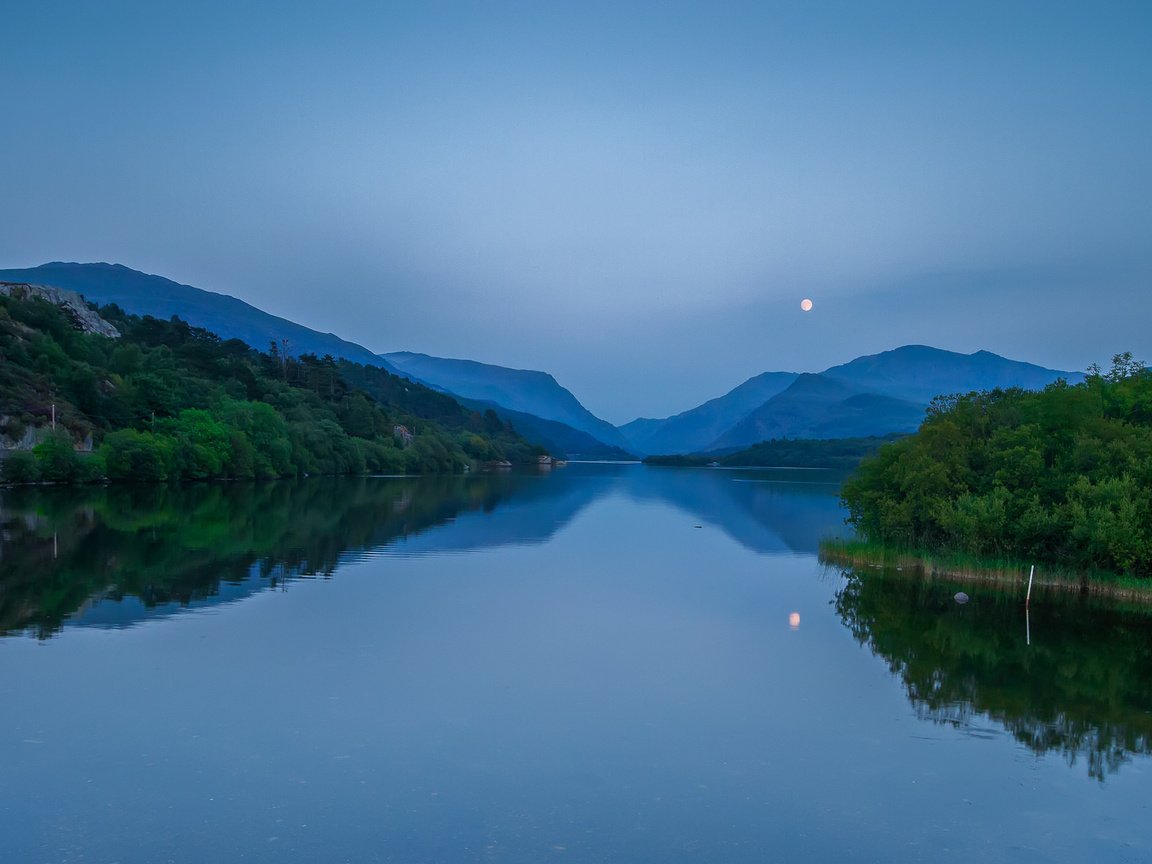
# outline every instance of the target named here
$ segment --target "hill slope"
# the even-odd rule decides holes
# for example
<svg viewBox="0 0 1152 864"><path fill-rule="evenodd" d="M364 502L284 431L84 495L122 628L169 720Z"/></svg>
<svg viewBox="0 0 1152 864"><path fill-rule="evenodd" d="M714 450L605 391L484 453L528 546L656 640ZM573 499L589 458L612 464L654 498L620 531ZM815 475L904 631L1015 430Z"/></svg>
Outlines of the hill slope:
<svg viewBox="0 0 1152 864"><path fill-rule="evenodd" d="M322 333L265 312L237 298L178 283L160 276L146 274L118 264L53 262L32 268L0 270L0 281L28 282L78 292L88 300L102 305L115 304L128 313L166 320L175 315L193 326L208 330L225 339L237 338L258 350L266 350L271 342L287 340L289 353L295 356L309 353L380 366L396 372L368 349L328 333Z"/></svg>
<svg viewBox="0 0 1152 864"><path fill-rule="evenodd" d="M747 380L726 394L675 416L659 420L641 418L619 427L634 449L642 453L678 453L698 451L705 448L766 401L784 390L796 380L798 373L786 372L767 372Z"/></svg>
<svg viewBox="0 0 1152 864"><path fill-rule="evenodd" d="M442 358L411 352L397 352L380 355L384 360L404 374L463 398L492 403L510 410L561 423L583 432L606 444L626 449L630 446L624 436L612 425L594 415L583 406L570 391L563 387L549 374L539 371L514 369L468 360Z"/></svg>
<svg viewBox="0 0 1152 864"><path fill-rule="evenodd" d="M540 445L556 458L579 460L631 461L635 458L633 454L613 445L607 444L582 431L556 420L549 420L533 415L508 409L495 403L460 398L460 404L477 411L492 410L502 419L510 423L513 429L527 440Z"/></svg>
<svg viewBox="0 0 1152 864"><path fill-rule="evenodd" d="M467 410L450 397L375 367L307 355L290 359L256 351L239 340L225 340L179 320L128 315L109 306L101 311L109 320L78 320L68 298L52 298L52 290L20 286L0 294L0 445L17 452L3 461L2 475L13 482L94 480L105 474L112 480L147 480L273 477L299 474L462 471L493 459L534 463L541 449L525 441L495 414ZM78 444L98 454L80 461L74 452Z"/></svg>
<svg viewBox="0 0 1152 864"><path fill-rule="evenodd" d="M766 373L750 380L724 396L665 420L639 419L622 427L636 450L646 453L697 453L745 447L770 438L854 438L914 431L923 415L923 410L935 396L1014 387L1037 391L1061 377L1073 383L1084 379L1082 374L1049 369L1033 364L1011 360L986 351L965 354L919 345L910 345L836 365L818 374Z"/></svg>
<svg viewBox="0 0 1152 864"><path fill-rule="evenodd" d="M860 392L851 385L823 375L806 373L799 376L787 389L773 397L713 442L709 449L716 450L745 447L770 439L793 438L821 439L874 436L897 432L913 432L924 417L924 405L884 394Z"/></svg>
<svg viewBox="0 0 1152 864"><path fill-rule="evenodd" d="M978 351L968 355L921 345L909 345L873 355L863 356L844 364L827 369L821 374L852 385L860 392L877 392L916 402L929 403L935 396L1012 387L1034 390L1041 389L1058 378L1064 378L1073 384L1084 379L1083 374L1049 369L1029 363L1013 360L985 351Z"/></svg>

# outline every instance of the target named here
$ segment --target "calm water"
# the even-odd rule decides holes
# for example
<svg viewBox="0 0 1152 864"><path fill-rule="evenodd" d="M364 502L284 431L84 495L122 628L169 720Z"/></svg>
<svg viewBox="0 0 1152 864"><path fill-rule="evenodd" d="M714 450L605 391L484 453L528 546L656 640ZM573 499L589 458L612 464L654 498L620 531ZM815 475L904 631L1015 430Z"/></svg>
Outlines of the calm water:
<svg viewBox="0 0 1152 864"><path fill-rule="evenodd" d="M957 607L952 586L919 582L891 572L843 573L816 561L818 539L843 531L835 487L812 472L743 472L573 465L548 475L411 479L375 478L159 489L0 493L0 691L0 859L16 862L394 862L1152 861L1152 617L1055 596L1035 598L1027 632L1019 598L967 588L974 602Z"/></svg>

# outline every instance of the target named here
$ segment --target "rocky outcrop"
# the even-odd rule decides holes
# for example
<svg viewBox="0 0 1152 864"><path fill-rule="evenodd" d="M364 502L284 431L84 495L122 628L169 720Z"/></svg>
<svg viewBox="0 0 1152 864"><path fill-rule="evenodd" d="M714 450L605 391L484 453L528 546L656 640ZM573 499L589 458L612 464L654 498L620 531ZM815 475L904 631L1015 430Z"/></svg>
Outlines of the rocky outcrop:
<svg viewBox="0 0 1152 864"><path fill-rule="evenodd" d="M24 283L0 282L0 294L18 299L40 299L61 307L70 316L77 328L87 333L117 338L121 335L115 327L89 308L83 297L79 293L54 287Z"/></svg>

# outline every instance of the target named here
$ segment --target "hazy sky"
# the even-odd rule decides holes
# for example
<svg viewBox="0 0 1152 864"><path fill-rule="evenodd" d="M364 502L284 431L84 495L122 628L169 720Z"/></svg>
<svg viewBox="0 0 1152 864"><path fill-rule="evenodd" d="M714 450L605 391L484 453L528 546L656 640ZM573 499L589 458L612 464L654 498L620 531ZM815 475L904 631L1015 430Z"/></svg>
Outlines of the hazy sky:
<svg viewBox="0 0 1152 864"><path fill-rule="evenodd" d="M968 352L981 348L1054 367L1077 370L1126 349L1152 362L1152 2L654 3L605 2L126 3L37 1L4 8L0 57L0 267L30 266L50 260L115 262L244 299L264 309L382 351L409 350L550 371L591 409L614 422L677 413L766 370L811 370L912 342Z"/></svg>

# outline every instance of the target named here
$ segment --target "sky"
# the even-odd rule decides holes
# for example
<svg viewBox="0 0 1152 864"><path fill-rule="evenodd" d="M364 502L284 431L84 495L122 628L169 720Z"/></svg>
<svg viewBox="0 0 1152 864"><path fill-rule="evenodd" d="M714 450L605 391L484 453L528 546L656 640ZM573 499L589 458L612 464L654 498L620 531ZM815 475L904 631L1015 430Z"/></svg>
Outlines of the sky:
<svg viewBox="0 0 1152 864"><path fill-rule="evenodd" d="M1077 371L1126 350L1152 362L1152 2L962 2L552 2L178 3L39 0L5 9L0 62L0 268L56 261L110 261L246 300L264 310L382 351L409 350L550 372L592 411L615 423L678 413L768 370L812 371L912 342L968 352L983 349L1055 368Z"/></svg>

